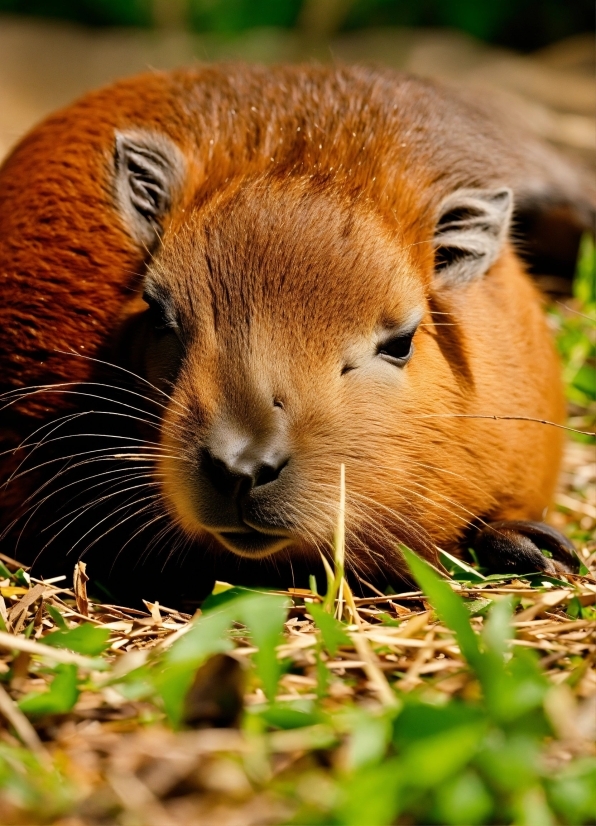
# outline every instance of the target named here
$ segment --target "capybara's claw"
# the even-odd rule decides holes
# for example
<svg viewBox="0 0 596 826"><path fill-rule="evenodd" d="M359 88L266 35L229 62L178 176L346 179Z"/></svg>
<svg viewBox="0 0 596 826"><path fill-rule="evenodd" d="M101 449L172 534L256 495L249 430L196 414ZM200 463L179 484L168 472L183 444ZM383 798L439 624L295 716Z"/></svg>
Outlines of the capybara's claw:
<svg viewBox="0 0 596 826"><path fill-rule="evenodd" d="M480 563L494 573L543 571L550 574L579 572L580 562L573 545L565 536L553 528L543 523L519 520L490 522L477 534L473 546Z"/></svg>

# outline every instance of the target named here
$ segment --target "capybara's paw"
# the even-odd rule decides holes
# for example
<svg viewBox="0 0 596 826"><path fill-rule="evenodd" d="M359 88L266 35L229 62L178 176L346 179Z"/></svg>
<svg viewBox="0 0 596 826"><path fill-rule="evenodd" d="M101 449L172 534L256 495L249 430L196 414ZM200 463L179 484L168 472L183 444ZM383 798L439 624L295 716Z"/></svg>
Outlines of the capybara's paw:
<svg viewBox="0 0 596 826"><path fill-rule="evenodd" d="M476 535L473 546L480 563L492 572L499 573L515 572L524 573L543 571L550 574L565 573L577 573L581 565L573 544L565 536L553 528L543 523L518 520L490 522Z"/></svg>

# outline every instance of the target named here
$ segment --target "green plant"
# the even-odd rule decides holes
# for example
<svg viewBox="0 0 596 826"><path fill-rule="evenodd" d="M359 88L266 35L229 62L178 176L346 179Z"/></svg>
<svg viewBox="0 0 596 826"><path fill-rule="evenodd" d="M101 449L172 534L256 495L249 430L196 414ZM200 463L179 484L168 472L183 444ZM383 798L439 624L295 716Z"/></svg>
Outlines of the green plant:
<svg viewBox="0 0 596 826"><path fill-rule="evenodd" d="M587 234L582 239L573 289L573 306L557 306L550 313L557 330L557 343L564 365L564 380L570 402L585 410L592 419L596 419L594 406L596 405L596 252L593 238Z"/></svg>

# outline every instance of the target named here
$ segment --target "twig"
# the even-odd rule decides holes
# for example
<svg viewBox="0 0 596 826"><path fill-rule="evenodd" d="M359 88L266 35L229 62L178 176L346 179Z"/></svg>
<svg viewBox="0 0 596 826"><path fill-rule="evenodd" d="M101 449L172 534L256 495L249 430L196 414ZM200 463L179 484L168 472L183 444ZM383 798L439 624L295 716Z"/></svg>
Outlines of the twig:
<svg viewBox="0 0 596 826"><path fill-rule="evenodd" d="M357 631L349 635L355 648L363 663L363 669L368 679L374 686L383 704L387 706L394 706L398 705L398 698L391 688L384 674L377 663L376 658L370 646L368 641L361 631Z"/></svg>
<svg viewBox="0 0 596 826"><path fill-rule="evenodd" d="M451 418L480 419L500 421L517 421L538 423L550 426L570 432L591 437L596 438L596 432L579 430L574 428L547 420L524 416L508 416L494 415L472 414L424 414L418 416L412 417L417 419L426 418Z"/></svg>
<svg viewBox="0 0 596 826"><path fill-rule="evenodd" d="M61 663L72 664L91 670L97 670L98 665L97 660L85 657L64 649L57 648L30 640L23 637L0 631L0 649L15 650L23 651L31 654L47 658Z"/></svg>
<svg viewBox="0 0 596 826"><path fill-rule="evenodd" d="M331 612L335 609L335 616L341 619L343 604L343 591L345 556L345 466L342 462L340 466L340 491L337 522L334 534L334 570L323 605L326 611ZM334 603L339 593L339 599L337 605Z"/></svg>
<svg viewBox="0 0 596 826"><path fill-rule="evenodd" d="M344 587L347 602L353 615L355 623L359 629L350 635L355 648L363 663L363 669L368 679L374 686L383 704L387 706L396 706L399 702L396 695L391 688L384 673L379 666L377 659L370 645L369 641L361 631L361 620L357 611L352 592L346 581Z"/></svg>
<svg viewBox="0 0 596 826"><path fill-rule="evenodd" d="M49 755L42 743L37 733L30 722L9 695L3 686L0 683L0 712L12 726L24 745L39 756L49 760Z"/></svg>

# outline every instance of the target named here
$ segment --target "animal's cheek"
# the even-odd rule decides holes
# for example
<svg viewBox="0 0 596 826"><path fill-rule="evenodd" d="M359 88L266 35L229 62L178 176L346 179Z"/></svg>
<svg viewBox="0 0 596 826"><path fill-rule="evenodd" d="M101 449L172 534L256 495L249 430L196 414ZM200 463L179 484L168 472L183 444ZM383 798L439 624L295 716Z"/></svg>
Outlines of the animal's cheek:
<svg viewBox="0 0 596 826"><path fill-rule="evenodd" d="M332 412L334 420L334 440L341 445L341 449L348 452L356 445L359 452L392 437L400 419L412 406L414 390L408 365L401 369L378 359L379 364L368 370L356 371L347 377L341 399L334 407Z"/></svg>
<svg viewBox="0 0 596 826"><path fill-rule="evenodd" d="M145 374L149 383L163 393L171 392L179 372L184 354L184 346L174 331L169 331L161 333L154 333L150 336L145 354Z"/></svg>

